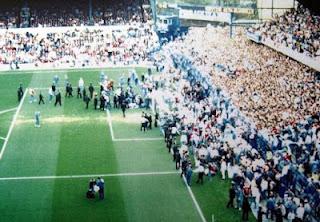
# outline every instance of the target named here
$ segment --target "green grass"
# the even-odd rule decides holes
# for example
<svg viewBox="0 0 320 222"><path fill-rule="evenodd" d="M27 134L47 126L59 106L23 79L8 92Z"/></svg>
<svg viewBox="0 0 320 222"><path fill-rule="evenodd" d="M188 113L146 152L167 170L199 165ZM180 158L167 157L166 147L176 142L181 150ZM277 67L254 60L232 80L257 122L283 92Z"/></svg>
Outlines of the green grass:
<svg viewBox="0 0 320 222"><path fill-rule="evenodd" d="M8 131L11 124L12 119L15 112L16 111L12 111L2 114L0 114L0 137L6 137Z"/></svg>
<svg viewBox="0 0 320 222"><path fill-rule="evenodd" d="M0 111L3 110L13 108L18 106L18 102L17 91L18 88L20 83L25 87L29 84L31 79L31 75L22 74L20 75L1 75L0 73L0 95L2 96L0 104Z"/></svg>
<svg viewBox="0 0 320 222"><path fill-rule="evenodd" d="M92 104L87 111L85 105L81 99L73 98L63 98L63 107L55 107L46 100L46 105L30 104L27 96L23 104L10 138L3 157L0 161L0 178L11 177L108 174L176 171L172 159L172 155L168 153L163 140L149 141L112 141L106 112L94 110ZM21 180L0 180L0 221L108 221L201 221L200 217L184 184L178 174L160 175L119 176L105 177L106 187L106 198L103 202L97 199L91 200L86 199L85 194L87 190L89 177L85 178ZM212 182L206 181L204 185L195 184L196 176L195 172L193 179L192 189L207 220L211 222L211 215L214 214L216 221L235 222L242 216L238 210L225 208L228 198L229 181L220 181L216 176ZM0 110L17 107L16 89L21 81L25 87L50 87L55 72L30 72L26 74L20 71L16 73L6 72L4 75L0 74L0 93L7 96L1 101ZM127 110L127 117L123 118L119 110L111 110L113 130L115 138L120 139L161 137L158 127L144 133L140 131L140 117L142 110ZM60 77L60 85L64 87L64 75L67 74L72 84L76 86L79 78L83 77L86 84L90 82L97 85L99 78L100 70L65 70L56 72ZM6 135L15 111L0 115L0 136ZM105 73L111 78L117 81L123 72L127 75L128 69L104 69ZM41 128L34 128L34 111L41 111ZM136 69L139 74L146 72L145 68ZM0 140L1 148L4 141Z"/></svg>

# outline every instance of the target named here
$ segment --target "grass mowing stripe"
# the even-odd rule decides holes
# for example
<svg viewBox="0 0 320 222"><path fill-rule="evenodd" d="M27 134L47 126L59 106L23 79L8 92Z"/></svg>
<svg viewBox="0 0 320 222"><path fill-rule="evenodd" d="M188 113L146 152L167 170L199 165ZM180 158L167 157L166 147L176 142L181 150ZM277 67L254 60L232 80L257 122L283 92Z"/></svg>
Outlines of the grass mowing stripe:
<svg viewBox="0 0 320 222"><path fill-rule="evenodd" d="M19 180L33 180L52 179L70 179L87 178L104 177L114 177L133 176L153 176L162 175L179 174L179 172L175 171L165 171L163 172L151 172L131 173L127 173L107 174L96 174L78 175L74 175L54 176L37 176L17 177L8 177L0 178L0 181Z"/></svg>
<svg viewBox="0 0 320 222"><path fill-rule="evenodd" d="M189 193L196 208L198 213L201 218L202 222L207 222L199 205L191 189L187 183L185 176L183 174L183 179L188 191L188 193Z"/></svg>
<svg viewBox="0 0 320 222"><path fill-rule="evenodd" d="M6 138L6 139L2 147L0 154L0 161L2 158L4 153L8 142L13 129L18 116L21 109L27 93L28 92L28 88L27 87L22 98L18 107L14 116L8 132Z"/></svg>
<svg viewBox="0 0 320 222"><path fill-rule="evenodd" d="M13 111L17 109L17 107L15 108L13 108L5 110L0 111L0 115L2 114L6 114L5 113Z"/></svg>

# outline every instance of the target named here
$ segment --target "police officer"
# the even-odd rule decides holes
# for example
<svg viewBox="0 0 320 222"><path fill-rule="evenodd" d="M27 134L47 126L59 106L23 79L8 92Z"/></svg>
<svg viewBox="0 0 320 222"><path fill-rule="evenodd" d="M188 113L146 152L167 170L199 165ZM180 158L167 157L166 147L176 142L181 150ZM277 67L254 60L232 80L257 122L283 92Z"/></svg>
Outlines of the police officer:
<svg viewBox="0 0 320 222"><path fill-rule="evenodd" d="M90 83L89 90L90 95L90 99L92 99L93 98L94 88L92 85L92 83Z"/></svg>
<svg viewBox="0 0 320 222"><path fill-rule="evenodd" d="M61 107L61 94L59 90L58 89L56 96L55 107L58 103Z"/></svg>
<svg viewBox="0 0 320 222"><path fill-rule="evenodd" d="M45 104L43 95L42 94L40 90L39 97L39 106L41 103Z"/></svg>

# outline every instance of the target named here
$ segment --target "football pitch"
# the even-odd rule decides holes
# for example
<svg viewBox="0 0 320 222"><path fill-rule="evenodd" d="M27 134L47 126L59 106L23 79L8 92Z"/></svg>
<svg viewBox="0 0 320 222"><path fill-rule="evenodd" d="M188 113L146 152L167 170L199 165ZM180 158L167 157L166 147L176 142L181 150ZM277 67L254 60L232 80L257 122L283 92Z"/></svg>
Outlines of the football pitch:
<svg viewBox="0 0 320 222"><path fill-rule="evenodd" d="M193 174L191 189L186 186L177 171L158 127L144 133L140 131L140 121L141 109L127 110L127 117L123 118L119 110L112 109L107 112L93 109L92 100L89 105L89 109L85 109L85 103L76 97L76 90L73 90L74 98L64 98L64 76L68 75L70 83L75 87L82 76L87 87L91 82L99 93L98 83L100 71L104 71L109 78L117 82L123 72L126 77L130 68L108 68L104 69L4 72L0 74L0 205L0 221L104 221L200 221L232 222L241 221L241 212L236 209L227 209L229 181L222 181L219 174L210 181L206 178L204 185L196 184L197 173ZM102 176L105 181L105 199L86 199L89 179ZM20 104L17 100L17 88L21 82L24 88L35 88L38 96L40 89L45 97L45 104L30 103L27 91ZM62 95L62 107L49 103L47 97L54 75L59 75ZM34 111L41 111L41 128L34 127ZM138 74L146 73L147 68L135 68ZM254 221L252 215L249 221Z"/></svg>

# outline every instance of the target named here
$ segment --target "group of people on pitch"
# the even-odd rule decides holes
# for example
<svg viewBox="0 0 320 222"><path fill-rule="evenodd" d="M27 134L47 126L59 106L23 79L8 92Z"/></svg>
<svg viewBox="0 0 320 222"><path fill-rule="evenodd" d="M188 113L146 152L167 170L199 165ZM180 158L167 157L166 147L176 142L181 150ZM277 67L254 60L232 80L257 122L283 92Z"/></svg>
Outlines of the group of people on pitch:
<svg viewBox="0 0 320 222"><path fill-rule="evenodd" d="M103 178L99 177L96 179L93 178L89 180L89 188L86 194L86 197L89 199L95 199L95 193L98 193L100 201L104 199L104 193L105 183Z"/></svg>

